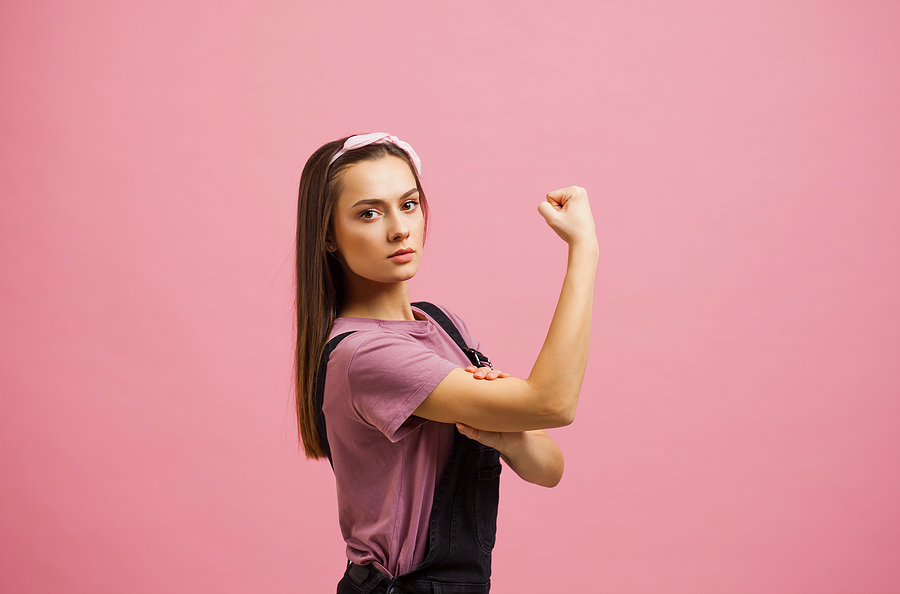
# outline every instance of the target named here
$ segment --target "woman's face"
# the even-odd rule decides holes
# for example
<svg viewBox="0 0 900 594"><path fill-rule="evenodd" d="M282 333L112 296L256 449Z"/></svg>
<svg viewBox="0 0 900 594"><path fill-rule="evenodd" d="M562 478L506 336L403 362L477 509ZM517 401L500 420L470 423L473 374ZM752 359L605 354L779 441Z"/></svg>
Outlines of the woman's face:
<svg viewBox="0 0 900 594"><path fill-rule="evenodd" d="M333 224L329 238L342 262L343 269L351 282L359 278L380 283L394 283L408 280L414 276L420 263L424 232L424 216L421 209L416 181L409 166L403 159L393 156L354 163L343 172L342 191L336 203L332 218Z"/></svg>

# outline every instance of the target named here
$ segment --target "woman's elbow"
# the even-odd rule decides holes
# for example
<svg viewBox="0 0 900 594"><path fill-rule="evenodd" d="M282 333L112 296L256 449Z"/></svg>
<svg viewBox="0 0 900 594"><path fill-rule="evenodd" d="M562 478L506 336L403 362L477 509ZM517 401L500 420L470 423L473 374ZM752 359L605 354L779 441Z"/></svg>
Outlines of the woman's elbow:
<svg viewBox="0 0 900 594"><path fill-rule="evenodd" d="M555 428L567 426L573 423L575 418L577 402L577 398L557 398L550 402L547 412L547 418L553 423L549 427Z"/></svg>
<svg viewBox="0 0 900 594"><path fill-rule="evenodd" d="M576 408L574 404L560 412L560 418L561 424L558 426L566 426L570 425L574 422L576 414Z"/></svg>
<svg viewBox="0 0 900 594"><path fill-rule="evenodd" d="M558 386L540 385L532 385L533 390L532 395L535 402L532 409L541 419L544 428L555 428L571 425L574 421L580 389L576 390L567 389L559 390Z"/></svg>
<svg viewBox="0 0 900 594"><path fill-rule="evenodd" d="M534 427L543 429L556 428L567 426L573 423L575 416L575 407L557 404L549 404L541 409L538 415L538 421L541 427Z"/></svg>
<svg viewBox="0 0 900 594"><path fill-rule="evenodd" d="M553 488L557 486L560 482L562 477L562 470L559 471L547 476L542 478L542 480L536 482L537 485L547 488Z"/></svg>

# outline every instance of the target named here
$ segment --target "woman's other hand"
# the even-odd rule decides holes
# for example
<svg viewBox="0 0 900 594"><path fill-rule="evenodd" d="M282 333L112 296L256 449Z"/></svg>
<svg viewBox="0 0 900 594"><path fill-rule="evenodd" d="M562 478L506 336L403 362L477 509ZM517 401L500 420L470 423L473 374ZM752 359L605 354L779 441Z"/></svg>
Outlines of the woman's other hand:
<svg viewBox="0 0 900 594"><path fill-rule="evenodd" d="M511 376L509 374L501 371L492 369L489 367L481 367L479 368L473 365L471 365L465 368L465 371L473 374L474 379L482 379L493 380L499 378L507 378Z"/></svg>
<svg viewBox="0 0 900 594"><path fill-rule="evenodd" d="M560 482L564 469L564 458L558 445L543 431L501 432L483 431L461 423L456 423L457 429L465 436L497 450L503 459L523 480L546 487L554 487Z"/></svg>
<svg viewBox="0 0 900 594"><path fill-rule="evenodd" d="M588 242L596 243L596 232L586 190L578 186L572 186L554 191L547 194L547 200L539 205L538 210L548 224L567 244L572 245Z"/></svg>
<svg viewBox="0 0 900 594"><path fill-rule="evenodd" d="M504 454L504 444L507 448L511 445L514 446L525 438L526 432L504 432L482 431L461 423L456 423L456 427L462 434L471 439L479 442L487 446L495 449L502 454Z"/></svg>

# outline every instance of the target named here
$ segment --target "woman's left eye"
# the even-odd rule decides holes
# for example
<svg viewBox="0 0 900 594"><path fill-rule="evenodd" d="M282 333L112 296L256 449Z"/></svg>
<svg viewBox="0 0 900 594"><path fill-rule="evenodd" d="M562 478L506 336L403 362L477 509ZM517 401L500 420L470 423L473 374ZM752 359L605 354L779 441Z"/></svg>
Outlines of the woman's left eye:
<svg viewBox="0 0 900 594"><path fill-rule="evenodd" d="M405 211L406 210L411 210L415 209L418 205L419 204L417 200L409 200L405 202L403 206Z"/></svg>

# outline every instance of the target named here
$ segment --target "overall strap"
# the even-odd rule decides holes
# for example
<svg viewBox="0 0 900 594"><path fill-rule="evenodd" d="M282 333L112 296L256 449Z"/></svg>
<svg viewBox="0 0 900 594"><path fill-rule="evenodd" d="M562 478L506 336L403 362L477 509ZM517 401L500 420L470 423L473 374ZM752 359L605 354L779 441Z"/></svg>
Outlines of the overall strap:
<svg viewBox="0 0 900 594"><path fill-rule="evenodd" d="M327 342L320 357L317 371L313 385L314 403L316 419L316 430L323 445L330 463L333 464L330 447L327 438L325 418L323 410L324 394L324 387L327 365L330 355L342 340L357 331L349 331L336 336Z"/></svg>
<svg viewBox="0 0 900 594"><path fill-rule="evenodd" d="M453 340L466 355L469 359L471 363L477 367L482 367L486 366L492 368L491 361L482 353L472 348L468 347L459 331L447 315L440 308L433 304L428 302L421 301L410 304L423 311L436 321Z"/></svg>

